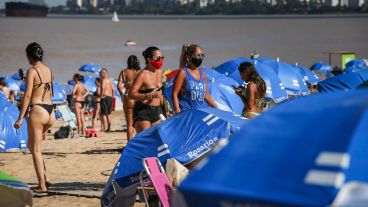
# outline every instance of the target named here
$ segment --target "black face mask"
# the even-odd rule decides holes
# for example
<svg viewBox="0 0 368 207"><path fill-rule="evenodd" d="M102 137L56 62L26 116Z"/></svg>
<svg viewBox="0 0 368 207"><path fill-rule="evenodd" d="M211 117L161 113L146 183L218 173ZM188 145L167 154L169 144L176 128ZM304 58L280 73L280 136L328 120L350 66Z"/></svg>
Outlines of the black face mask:
<svg viewBox="0 0 368 207"><path fill-rule="evenodd" d="M198 58L194 57L191 59L191 63L196 67L198 67L202 64L203 58Z"/></svg>

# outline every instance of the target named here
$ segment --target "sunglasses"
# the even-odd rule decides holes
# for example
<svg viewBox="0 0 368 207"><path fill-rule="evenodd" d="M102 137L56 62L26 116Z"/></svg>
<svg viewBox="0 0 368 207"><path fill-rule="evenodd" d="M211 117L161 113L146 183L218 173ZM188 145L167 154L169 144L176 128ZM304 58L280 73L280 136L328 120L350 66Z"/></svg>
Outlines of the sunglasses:
<svg viewBox="0 0 368 207"><path fill-rule="evenodd" d="M164 58L164 56L160 56L156 57L156 60L163 60Z"/></svg>

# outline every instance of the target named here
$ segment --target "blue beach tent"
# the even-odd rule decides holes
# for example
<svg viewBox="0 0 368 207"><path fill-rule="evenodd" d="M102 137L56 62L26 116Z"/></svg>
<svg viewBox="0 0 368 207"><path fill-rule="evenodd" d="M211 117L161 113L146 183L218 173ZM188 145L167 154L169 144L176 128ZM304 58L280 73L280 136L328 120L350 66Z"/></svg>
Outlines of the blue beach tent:
<svg viewBox="0 0 368 207"><path fill-rule="evenodd" d="M80 67L79 70L79 71L91 73L97 74L99 73L101 69L96 65L92 63L88 63L90 64L86 64Z"/></svg>
<svg viewBox="0 0 368 207"><path fill-rule="evenodd" d="M13 126L18 118L20 112L16 106L6 100L4 96L0 96L0 152L3 152L17 150L25 150L28 148L27 145L28 136L27 131L27 124L26 120L24 120L20 129L16 130Z"/></svg>
<svg viewBox="0 0 368 207"><path fill-rule="evenodd" d="M350 73L339 75L336 76L325 80L318 83L318 88L319 92L327 92L346 91L353 90L357 89L359 85L363 84L364 82L368 81L368 71L363 71L365 72Z"/></svg>
<svg viewBox="0 0 368 207"><path fill-rule="evenodd" d="M184 206L216 207L221 206L248 206L248 204L258 204L255 206L329 206L333 201L339 189L355 181L368 183L368 90L315 95L289 101L273 108L261 116L246 123L239 132L233 135L226 146L217 153L210 155L199 168L193 170L177 189L185 202L179 202L180 196L176 197L176 201ZM325 123L322 128L317 126L320 122Z"/></svg>
<svg viewBox="0 0 368 207"><path fill-rule="evenodd" d="M295 67L287 63L270 59L258 58L260 59L256 59L272 68L280 79L286 90L289 95L293 95L296 96L301 95L306 96L304 95L309 95L310 93L303 76L301 75L299 71L295 70Z"/></svg>
<svg viewBox="0 0 368 207"><path fill-rule="evenodd" d="M19 86L18 81L10 77L4 77L6 84L7 82L7 88L8 86L9 90L18 91L20 91L20 87Z"/></svg>
<svg viewBox="0 0 368 207"><path fill-rule="evenodd" d="M333 75L332 73L333 69L331 65L327 63L321 62L320 62L313 64L310 68L310 69L315 71L320 74L327 77L332 77Z"/></svg>
<svg viewBox="0 0 368 207"><path fill-rule="evenodd" d="M233 86L237 87L240 85L236 81L230 78L225 76L210 68L205 68L203 69L206 74L208 84L208 88L211 95L217 105L219 109L236 113L237 114L241 114L244 106L240 97L235 94ZM172 96L172 92L173 88L174 78L168 81L165 87L164 91L164 95L173 109Z"/></svg>
<svg viewBox="0 0 368 207"><path fill-rule="evenodd" d="M229 77L235 80L240 86L245 82L241 78L238 69L239 65L244 62L249 62L253 64L259 74L265 82L267 87L266 94L266 98L274 100L277 103L281 102L287 99L288 97L287 93L284 87L279 78L275 73L271 67L253 59L241 58L236 58L226 62L215 68L216 71Z"/></svg>
<svg viewBox="0 0 368 207"><path fill-rule="evenodd" d="M355 72L359 72L368 70L368 60L360 59L355 59L350 61L345 64L345 72L348 73Z"/></svg>
<svg viewBox="0 0 368 207"><path fill-rule="evenodd" d="M182 164L188 164L202 155L211 149L213 145L222 139L229 137L231 133L238 131L241 126L247 121L245 119L228 112L212 108L207 108L198 110L188 110L166 120L157 125L143 131L135 136L127 145L124 149L122 154L112 173L111 177L105 187L101 200L104 206L117 205L120 196L119 192L123 192L122 188L129 189L130 186L135 185L139 182L139 173L143 170L142 159L148 157L157 157L165 167L166 160L170 158L174 158Z"/></svg>
<svg viewBox="0 0 368 207"><path fill-rule="evenodd" d="M295 68L304 79L306 82L312 85L317 85L320 80L318 76L312 72L307 68L303 67L303 66L296 65L294 66Z"/></svg>

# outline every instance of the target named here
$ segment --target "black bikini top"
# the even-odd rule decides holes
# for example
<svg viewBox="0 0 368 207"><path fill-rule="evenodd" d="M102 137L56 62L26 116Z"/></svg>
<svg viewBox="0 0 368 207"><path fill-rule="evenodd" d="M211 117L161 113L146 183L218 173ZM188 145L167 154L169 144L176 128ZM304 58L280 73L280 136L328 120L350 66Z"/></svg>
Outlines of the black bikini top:
<svg viewBox="0 0 368 207"><path fill-rule="evenodd" d="M44 91L42 97L42 102L44 99L44 97L47 91L50 91L51 92L51 96L53 96L53 85L52 81L48 82L43 82L40 75L39 71L34 67L32 67L37 73L39 77L41 83L33 85L33 88L38 88L42 85L44 85ZM52 71L50 71L51 73L51 81L52 79Z"/></svg>
<svg viewBox="0 0 368 207"><path fill-rule="evenodd" d="M139 93L143 93L144 94L149 93L155 90L157 88L150 88L148 89L144 89L138 90Z"/></svg>

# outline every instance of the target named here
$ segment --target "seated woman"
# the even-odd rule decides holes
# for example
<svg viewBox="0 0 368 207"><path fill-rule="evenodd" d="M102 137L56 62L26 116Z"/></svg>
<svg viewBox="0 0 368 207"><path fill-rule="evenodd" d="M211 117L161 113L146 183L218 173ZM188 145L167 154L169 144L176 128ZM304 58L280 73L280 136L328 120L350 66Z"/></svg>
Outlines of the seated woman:
<svg viewBox="0 0 368 207"><path fill-rule="evenodd" d="M203 50L200 46L193 44L188 45L183 45L182 50L180 61L180 70L175 78L173 87L172 98L175 112L178 113L181 111L189 109L194 109L208 107L208 105L217 108L216 104L213 99L208 90L208 86L207 79L206 75L202 68L199 68L202 63L204 57Z"/></svg>
<svg viewBox="0 0 368 207"><path fill-rule="evenodd" d="M162 73L163 57L159 48L155 47L149 47L142 54L146 62L146 67L139 72L132 85L130 89L128 94L128 98L136 101L133 110L133 124L136 131L138 133L160 122L161 107L162 97Z"/></svg>
<svg viewBox="0 0 368 207"><path fill-rule="evenodd" d="M72 77L75 82L75 84L73 90L74 107L77 118L78 134L82 137L86 136L85 135L86 130L85 125L85 118L84 114L85 110L85 99L88 95L89 93L88 89L86 89L82 82L83 78L80 74L76 74Z"/></svg>
<svg viewBox="0 0 368 207"><path fill-rule="evenodd" d="M246 82L246 87L240 87L235 89L235 93L240 96L244 104L242 115L243 116L248 118L252 118L258 116L262 111L262 107L265 99L266 89L266 85L263 79L259 75L252 63L246 62L242 62L238 68L241 78Z"/></svg>

